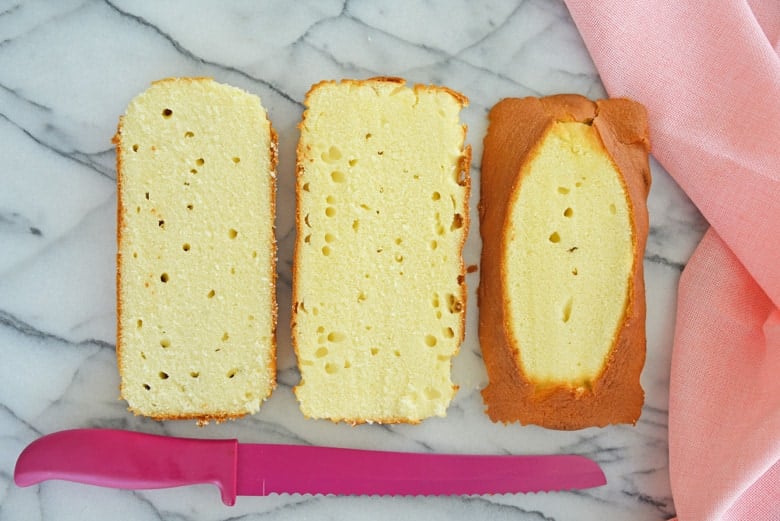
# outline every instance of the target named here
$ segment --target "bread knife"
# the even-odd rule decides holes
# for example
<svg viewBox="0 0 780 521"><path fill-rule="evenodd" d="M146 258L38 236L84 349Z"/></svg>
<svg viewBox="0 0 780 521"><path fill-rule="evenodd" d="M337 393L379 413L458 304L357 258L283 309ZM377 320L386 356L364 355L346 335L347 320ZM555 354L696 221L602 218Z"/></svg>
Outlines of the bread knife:
<svg viewBox="0 0 780 521"><path fill-rule="evenodd" d="M172 437L109 429L76 429L57 432L39 438L26 447L17 459L14 476L16 484L23 487L54 479L121 489L154 489L209 483L218 486L225 505L234 505L237 495L302 494L365 495L455 495L494 494L582 489L605 485L606 479L598 464L588 458L577 455L468 455L392 452L310 446L240 443L234 439L201 439Z"/></svg>

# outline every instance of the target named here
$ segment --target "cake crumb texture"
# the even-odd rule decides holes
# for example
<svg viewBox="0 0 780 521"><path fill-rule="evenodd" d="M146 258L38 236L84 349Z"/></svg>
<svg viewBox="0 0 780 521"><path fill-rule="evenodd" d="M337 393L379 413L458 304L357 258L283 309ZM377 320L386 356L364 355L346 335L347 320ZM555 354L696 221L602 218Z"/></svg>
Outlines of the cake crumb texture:
<svg viewBox="0 0 780 521"><path fill-rule="evenodd" d="M255 413L275 386L275 329L276 325L274 212L275 194L276 137L259 97L207 78L175 78L158 81L131 101L114 138L117 149L118 191L117 353L122 395L134 413L161 419L192 418L202 423Z"/></svg>
<svg viewBox="0 0 780 521"><path fill-rule="evenodd" d="M457 389L451 381L451 361L463 339L466 302L464 266L461 253L468 229L468 211L470 148L464 145L466 129L459 121L459 112L468 101L461 95L444 87L422 86L407 87L403 79L376 78L368 80L318 83L307 94L298 150L297 195L297 238L294 269L293 338L302 379L294 390L306 417L351 422L417 422L429 416L443 416Z"/></svg>

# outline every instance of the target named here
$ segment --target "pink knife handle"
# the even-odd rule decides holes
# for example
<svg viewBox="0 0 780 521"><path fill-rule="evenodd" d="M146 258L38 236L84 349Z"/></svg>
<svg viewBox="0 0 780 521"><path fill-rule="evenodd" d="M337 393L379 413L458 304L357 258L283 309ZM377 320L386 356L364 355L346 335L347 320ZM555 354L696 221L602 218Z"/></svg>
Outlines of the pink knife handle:
<svg viewBox="0 0 780 521"><path fill-rule="evenodd" d="M237 440L204 440L161 436L111 429L78 429L58 432L39 438L26 447L17 460L14 477L17 486L29 486L46 480L57 479L114 488L135 489L154 489L199 484L214 484L220 489L222 500L226 505L234 505L236 498Z"/></svg>

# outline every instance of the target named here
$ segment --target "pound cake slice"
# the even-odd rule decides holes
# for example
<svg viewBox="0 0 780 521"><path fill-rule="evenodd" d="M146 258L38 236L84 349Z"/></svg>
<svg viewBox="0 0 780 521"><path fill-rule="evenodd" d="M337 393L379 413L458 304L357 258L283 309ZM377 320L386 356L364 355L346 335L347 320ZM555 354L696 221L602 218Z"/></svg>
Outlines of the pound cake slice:
<svg viewBox="0 0 780 521"><path fill-rule="evenodd" d="M642 258L648 232L647 198L651 181L648 162L649 142L645 107L627 99L610 99L593 102L579 95L560 95L543 98L504 99L491 110L482 163L480 218L482 243L479 335L490 383L482 394L492 421L532 423L554 429L574 429L618 423L636 423L645 397L639 380L645 357L645 302Z"/></svg>
<svg viewBox="0 0 780 521"><path fill-rule="evenodd" d="M275 197L276 137L259 97L206 78L178 78L159 81L131 101L116 133L118 188L117 358L121 380L121 395L134 413L160 419L222 420L256 412L275 386L275 329L276 325L274 213Z"/></svg>
<svg viewBox="0 0 780 521"><path fill-rule="evenodd" d="M295 390L304 416L352 423L375 422L417 422L429 416L443 416L457 389L451 381L451 360L463 340L466 294L462 250L468 227L468 211L470 147L464 147L466 128L458 118L468 99L444 87L417 85L410 89L401 78L376 78L367 80L326 81L313 86L306 97L297 156L297 238L294 261L292 326L301 379Z"/></svg>

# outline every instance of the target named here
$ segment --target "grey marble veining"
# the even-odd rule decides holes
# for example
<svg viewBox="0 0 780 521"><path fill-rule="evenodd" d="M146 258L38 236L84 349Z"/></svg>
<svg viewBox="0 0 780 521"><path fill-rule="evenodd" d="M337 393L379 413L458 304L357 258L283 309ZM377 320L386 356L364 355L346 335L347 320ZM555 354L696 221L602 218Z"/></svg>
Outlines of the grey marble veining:
<svg viewBox="0 0 780 521"><path fill-rule="evenodd" d="M642 380L647 399L638 425L565 432L490 423L478 392L487 382L477 340L476 273L469 274L467 337L453 365L453 379L461 387L446 419L429 419L419 425L336 425L302 418L291 389L299 380L288 332L294 219L294 155L303 97L312 84L324 79L402 76L410 82L444 84L469 96L470 105L462 114L473 150L472 229L464 252L466 264L479 264L480 246L477 214L479 167L488 109L503 97L573 92L599 98L605 91L562 1L541 0L476 2L354 1L272 2L262 7L251 2L76 1L0 3L0 284L0 520L103 519L117 516L140 520L312 519L351 518L391 519L664 520L674 514L667 463L667 411L669 372L678 276L707 225L659 164L652 162L654 182L650 197L651 228L645 259L648 313L648 357ZM209 76L260 95L280 137L277 231L279 246L279 387L257 416L198 429L192 422L157 422L132 416L119 399L115 352L115 156L110 140L128 101L155 79L182 76ZM240 499L234 508L223 507L213 487L131 492L57 482L21 489L12 484L13 465L22 447L43 434L75 427L111 427L182 436L236 437L245 442L293 443L432 452L509 454L574 452L590 456L603 465L609 484L597 489L549 494L422 498L278 496Z"/></svg>

